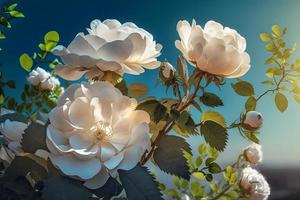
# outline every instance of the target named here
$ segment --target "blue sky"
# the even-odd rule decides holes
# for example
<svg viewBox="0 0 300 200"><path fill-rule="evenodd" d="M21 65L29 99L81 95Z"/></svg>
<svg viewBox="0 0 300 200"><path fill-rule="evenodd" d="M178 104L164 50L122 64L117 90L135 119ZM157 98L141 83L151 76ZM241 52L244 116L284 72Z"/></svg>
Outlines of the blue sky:
<svg viewBox="0 0 300 200"><path fill-rule="evenodd" d="M274 22L288 28L288 42L300 42L300 30L299 26L300 12L300 1L294 0L241 0L182 0L164 1L158 0L146 1L134 0L128 1L112 0L108 1L100 0L51 0L30 0L19 2L19 9L24 12L27 18L17 21L14 25L13 29L7 32L7 39L0 44L4 50L0 58L4 65L6 77L17 81L19 92L26 80L27 73L19 67L18 58L21 53L37 50L37 44L43 40L43 36L47 31L56 30L61 34L61 44L67 45L78 32L84 31L89 25L90 21L97 18L101 20L115 18L122 22L131 21L152 33L156 41L164 45L160 60L167 59L175 64L176 58L179 54L174 45L174 41L178 38L176 27L177 21L183 19L190 20L195 19L197 23L203 25L207 21L212 19L237 30L247 39L247 50L251 57L251 68L249 72L243 79L251 81L254 85L258 95L267 88L258 83L265 79L264 74L266 67L263 62L268 55L263 49L263 44L259 39L259 33L269 31ZM265 123L260 136L263 145L265 161L263 165L268 166L300 166L299 156L300 152L300 105L294 102L292 98L289 98L290 102L288 110L282 115L275 107L272 95L259 102L258 110L264 115ZM226 85L220 91L215 88L210 89L223 98L225 106L217 110L225 116L228 123L236 119L242 110L245 99L237 96L231 89L229 83L233 80L228 80ZM126 76L127 82L145 82L150 89L150 95L164 96L164 89L155 87L155 79L157 75L157 70L148 71L140 76ZM233 130L230 134L230 142L223 156L223 162L229 162L234 160L237 154L248 143ZM194 147L202 141L201 135L192 139ZM200 118L200 113L194 113L196 119ZM19 94L11 93L17 96Z"/></svg>

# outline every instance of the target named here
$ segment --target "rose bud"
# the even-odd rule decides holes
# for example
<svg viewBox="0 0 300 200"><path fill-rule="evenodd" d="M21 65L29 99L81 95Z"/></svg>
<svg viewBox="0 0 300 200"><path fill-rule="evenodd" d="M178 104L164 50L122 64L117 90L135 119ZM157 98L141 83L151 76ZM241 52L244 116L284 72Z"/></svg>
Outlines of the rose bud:
<svg viewBox="0 0 300 200"><path fill-rule="evenodd" d="M251 164L257 165L256 164L262 161L263 153L262 154L262 149L261 145L253 143L254 144L249 145L244 151L244 156L246 160L247 161Z"/></svg>
<svg viewBox="0 0 300 200"><path fill-rule="evenodd" d="M169 62L165 61L161 63L160 70L160 75L161 79L163 79L165 81L172 80L175 76L176 70Z"/></svg>
<svg viewBox="0 0 300 200"><path fill-rule="evenodd" d="M261 113L254 111L248 111L246 114L242 123L242 127L247 130L252 131L258 130L262 126L263 122L263 118Z"/></svg>

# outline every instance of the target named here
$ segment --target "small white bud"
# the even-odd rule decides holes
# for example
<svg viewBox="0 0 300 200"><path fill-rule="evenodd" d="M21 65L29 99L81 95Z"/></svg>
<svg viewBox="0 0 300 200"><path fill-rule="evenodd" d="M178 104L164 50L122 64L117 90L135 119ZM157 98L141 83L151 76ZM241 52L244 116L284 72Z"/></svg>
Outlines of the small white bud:
<svg viewBox="0 0 300 200"><path fill-rule="evenodd" d="M161 73L163 77L163 78L168 79L170 79L174 77L176 70L169 62L165 61L161 63Z"/></svg>

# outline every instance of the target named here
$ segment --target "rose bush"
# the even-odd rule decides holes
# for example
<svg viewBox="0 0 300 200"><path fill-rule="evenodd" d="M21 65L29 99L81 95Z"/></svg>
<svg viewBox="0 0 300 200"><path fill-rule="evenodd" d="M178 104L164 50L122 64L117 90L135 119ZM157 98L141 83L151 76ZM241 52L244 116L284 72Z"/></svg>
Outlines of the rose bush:
<svg viewBox="0 0 300 200"><path fill-rule="evenodd" d="M187 21L183 20L178 22L177 27L177 31L181 39L175 42L176 47L181 51L184 56L193 66L198 67L202 71L212 74L228 78L235 78L243 76L250 68L250 58L247 52L245 52L246 48L246 40L236 31L227 27L224 28L222 25L214 21L208 21L203 28L195 23L194 19L191 26Z"/></svg>
<svg viewBox="0 0 300 200"><path fill-rule="evenodd" d="M100 79L105 71L112 71L121 75L125 73L133 74L137 75L144 72L143 68L152 69L159 67L160 63L156 58L160 55L161 45L156 43L153 39L153 36L145 30L136 26L134 23L129 22L122 24L116 20L106 20L102 22L99 20L93 20L88 30L89 34L85 35L80 32L66 48L62 46L58 46L52 51L63 59L65 65L57 65L56 68L58 75L67 80L76 80L85 75L90 79Z"/></svg>
<svg viewBox="0 0 300 200"><path fill-rule="evenodd" d="M50 158L53 164L59 168L65 174L85 181L84 186L95 189L105 184L110 175L116 178L118 169L130 170L138 163L144 151L149 148L150 143L148 122L150 122L150 117L145 111L135 110L137 104L136 100L122 95L122 93L111 84L107 82L97 82L92 84L88 83L78 84L71 85L58 100L57 105L49 114L50 124L47 129L47 145L51 153Z"/></svg>

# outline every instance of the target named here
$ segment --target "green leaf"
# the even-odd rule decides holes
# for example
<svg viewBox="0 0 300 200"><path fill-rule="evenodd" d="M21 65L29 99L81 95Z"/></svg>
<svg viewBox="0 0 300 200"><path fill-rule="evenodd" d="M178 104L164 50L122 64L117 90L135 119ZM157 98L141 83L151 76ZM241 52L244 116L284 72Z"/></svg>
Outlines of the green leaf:
<svg viewBox="0 0 300 200"><path fill-rule="evenodd" d="M185 93L187 92L188 88L187 82L188 78L188 70L187 65L185 59L181 56L179 56L177 60L178 76L178 80L182 83Z"/></svg>
<svg viewBox="0 0 300 200"><path fill-rule="evenodd" d="M246 81L238 81L237 83L233 84L231 84L231 85L235 92L241 96L249 96L254 95L254 89L251 83L250 83Z"/></svg>
<svg viewBox="0 0 300 200"><path fill-rule="evenodd" d="M42 199L47 200L66 200L71 199L90 200L92 196L92 194L87 188L83 186L81 182L77 180L68 178L61 176L52 176L43 181L43 188L41 192L42 194Z"/></svg>
<svg viewBox="0 0 300 200"><path fill-rule="evenodd" d="M167 108L157 100L155 99L149 99L151 100L146 100L141 102L137 107L136 110L143 110L149 113L150 116L152 121L153 121L156 123L163 119L167 116Z"/></svg>
<svg viewBox="0 0 300 200"><path fill-rule="evenodd" d="M39 149L48 150L47 146L46 145L46 125L41 125L40 123L32 122L31 123L26 130L25 128L25 134L23 134L22 144L22 148L25 152L34 153Z"/></svg>
<svg viewBox="0 0 300 200"><path fill-rule="evenodd" d="M33 61L31 57L26 53L25 53L21 55L19 59L20 64L22 67L24 69L29 72L31 69L33 65Z"/></svg>
<svg viewBox="0 0 300 200"><path fill-rule="evenodd" d="M191 174L194 175L192 176L199 180L201 180L205 179L205 175L201 172L195 172Z"/></svg>
<svg viewBox="0 0 300 200"><path fill-rule="evenodd" d="M208 169L209 172L214 174L219 173L223 170L222 169L216 162L213 162L209 164Z"/></svg>
<svg viewBox="0 0 300 200"><path fill-rule="evenodd" d="M18 4L16 3L9 5L7 8L8 11L12 11L16 8Z"/></svg>
<svg viewBox="0 0 300 200"><path fill-rule="evenodd" d="M265 85L273 86L275 84L271 81L262 81L261 83Z"/></svg>
<svg viewBox="0 0 300 200"><path fill-rule="evenodd" d="M175 120L177 126L175 126L173 127L175 131L179 133L184 136L193 135L198 134L196 130L196 125L193 119L192 118L190 113L186 111L184 111L181 113L175 110L171 110L171 113ZM175 115L174 117L174 112L176 112Z"/></svg>
<svg viewBox="0 0 300 200"><path fill-rule="evenodd" d="M0 105L4 103L5 99L6 98L2 95L4 94L0 94Z"/></svg>
<svg viewBox="0 0 300 200"><path fill-rule="evenodd" d="M207 148L205 144L200 144L198 147L198 151L200 155L205 155L207 151Z"/></svg>
<svg viewBox="0 0 300 200"><path fill-rule="evenodd" d="M5 173L3 177L4 180L12 180L20 176L26 176L29 172L31 176L35 181L39 181L42 180L47 177L47 173L46 160L32 154L24 153L26 154L21 154L16 156L15 158L6 170Z"/></svg>
<svg viewBox="0 0 300 200"><path fill-rule="evenodd" d="M143 85L145 84L137 83L135 83L128 86L130 96L137 99L138 98L143 96L147 94L148 90L147 86Z"/></svg>
<svg viewBox="0 0 300 200"><path fill-rule="evenodd" d="M17 18L21 18L25 17L24 14L18 11L10 11L9 14L13 17Z"/></svg>
<svg viewBox="0 0 300 200"><path fill-rule="evenodd" d="M187 165L187 159L183 156L182 151L183 149L191 154L191 150L189 145L183 138L176 136L168 135L164 135L166 136L161 137L160 141L157 143L157 147L154 152L153 157L155 162L161 170L165 172L185 179L189 179L190 175L189 169Z"/></svg>
<svg viewBox="0 0 300 200"><path fill-rule="evenodd" d="M280 26L276 24L272 26L272 31L276 36L280 37L281 35Z"/></svg>
<svg viewBox="0 0 300 200"><path fill-rule="evenodd" d="M126 192L127 198L131 200L162 200L161 194L158 188L158 185L155 180L150 174L147 168L140 165L141 164L136 164L138 165L132 169L127 171L125 170L118 170L120 179L124 188Z"/></svg>
<svg viewBox="0 0 300 200"><path fill-rule="evenodd" d="M261 33L260 35L260 39L265 42L272 40L271 39L271 35L267 33Z"/></svg>
<svg viewBox="0 0 300 200"><path fill-rule="evenodd" d="M251 96L247 99L247 100L245 104L245 108L246 112L251 111L256 109L256 101L255 97Z"/></svg>
<svg viewBox="0 0 300 200"><path fill-rule="evenodd" d="M212 107L221 106L223 106L224 105L221 99L216 95L212 93L206 92L204 92L202 96L201 95L200 100L204 105Z"/></svg>
<svg viewBox="0 0 300 200"><path fill-rule="evenodd" d="M56 46L57 46L58 43L60 38L59 39L59 34L55 31L48 31L50 32L46 33L45 37L44 35L45 47L46 51L50 51Z"/></svg>
<svg viewBox="0 0 300 200"><path fill-rule="evenodd" d="M202 188L199 182L193 182L192 181L190 190L193 196L196 197L204 196L205 192L204 188Z"/></svg>
<svg viewBox="0 0 300 200"><path fill-rule="evenodd" d="M173 181L174 185L178 188L180 188L180 179L176 176L174 176Z"/></svg>
<svg viewBox="0 0 300 200"><path fill-rule="evenodd" d="M93 190L91 190L91 192L101 198L106 199L113 199L111 198L117 196L121 193L123 189L122 185L115 179L111 177L109 177L109 178L104 185L100 188Z"/></svg>
<svg viewBox="0 0 300 200"><path fill-rule="evenodd" d="M0 32L0 39L5 39L6 38L3 32L1 30Z"/></svg>
<svg viewBox="0 0 300 200"><path fill-rule="evenodd" d="M201 117L201 122L209 121L207 120L213 121L217 123L225 128L226 128L226 123L224 117L219 113L215 111L206 111L208 112L204 112Z"/></svg>
<svg viewBox="0 0 300 200"><path fill-rule="evenodd" d="M203 123L200 128L201 132L201 133L204 137L206 142L212 147L213 147L219 151L223 151L225 148L228 138L227 129L222 126L214 121L208 120Z"/></svg>
<svg viewBox="0 0 300 200"><path fill-rule="evenodd" d="M287 109L288 105L288 100L285 95L279 92L275 95L275 103L277 107L280 112L284 112Z"/></svg>

